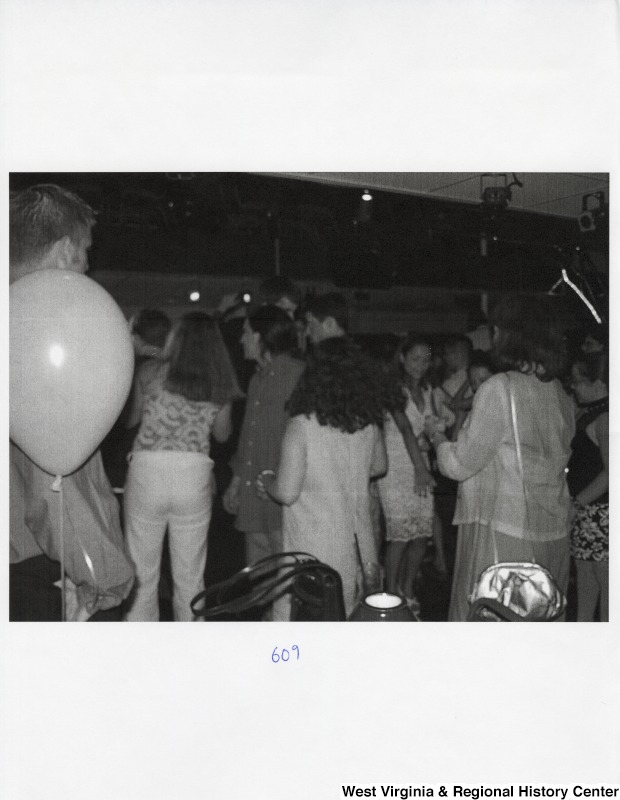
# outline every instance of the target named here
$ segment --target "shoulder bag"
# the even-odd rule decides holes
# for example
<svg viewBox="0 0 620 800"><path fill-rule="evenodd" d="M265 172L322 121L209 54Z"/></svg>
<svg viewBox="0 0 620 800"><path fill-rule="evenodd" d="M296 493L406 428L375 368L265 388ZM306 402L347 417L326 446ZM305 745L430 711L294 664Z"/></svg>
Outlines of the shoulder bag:
<svg viewBox="0 0 620 800"><path fill-rule="evenodd" d="M469 621L508 621L529 622L552 621L562 615L566 608L566 598L547 569L541 565L533 562L510 562L496 563L483 571L479 578L469 599L470 605ZM523 466L514 396L508 374L508 390L512 425L520 474L527 514L528 499L525 486ZM498 559L496 544L494 537L495 561Z"/></svg>

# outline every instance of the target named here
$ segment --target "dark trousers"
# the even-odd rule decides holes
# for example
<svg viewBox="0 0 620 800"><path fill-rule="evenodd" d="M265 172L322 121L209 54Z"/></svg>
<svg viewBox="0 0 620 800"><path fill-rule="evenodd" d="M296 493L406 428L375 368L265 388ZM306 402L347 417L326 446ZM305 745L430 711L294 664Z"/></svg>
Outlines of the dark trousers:
<svg viewBox="0 0 620 800"><path fill-rule="evenodd" d="M60 579L60 564L43 555L10 564L9 594L9 621L41 621L60 622L62 618L62 603L61 590L53 584ZM98 612L88 620L94 622L113 622L121 620L121 606Z"/></svg>

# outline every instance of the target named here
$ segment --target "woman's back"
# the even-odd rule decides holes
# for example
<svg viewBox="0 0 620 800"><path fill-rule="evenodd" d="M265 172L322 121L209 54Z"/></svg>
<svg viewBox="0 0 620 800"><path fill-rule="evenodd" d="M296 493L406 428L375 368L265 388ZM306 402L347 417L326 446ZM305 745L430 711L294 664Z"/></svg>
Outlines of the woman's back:
<svg viewBox="0 0 620 800"><path fill-rule="evenodd" d="M201 402L188 400L181 395L170 392L162 388L159 392L149 395L145 401L142 422L133 447L134 451L149 450L160 450L204 453L209 456L210 448L210 433L220 406L208 401Z"/></svg>
<svg viewBox="0 0 620 800"><path fill-rule="evenodd" d="M284 509L283 523L287 544L294 548L305 549L338 569L345 564L350 568L356 561L356 536L363 552L372 538L368 485L376 439L380 434L376 426L370 425L354 433L347 433L330 426L320 425L313 414L311 417L297 416L288 425L297 425L304 439L306 448L306 468L302 491L297 501Z"/></svg>
<svg viewBox="0 0 620 800"><path fill-rule="evenodd" d="M479 521L493 524L497 530L521 536L526 531L541 539L553 539L562 533L567 525L568 497L565 475L574 428L573 405L557 380L542 382L535 376L512 371L493 376L481 386L475 397L471 415L466 422L453 451L457 464L453 477L463 481L455 518L456 523ZM512 423L510 399L511 394L514 399L517 427L523 463L523 480L519 466Z"/></svg>

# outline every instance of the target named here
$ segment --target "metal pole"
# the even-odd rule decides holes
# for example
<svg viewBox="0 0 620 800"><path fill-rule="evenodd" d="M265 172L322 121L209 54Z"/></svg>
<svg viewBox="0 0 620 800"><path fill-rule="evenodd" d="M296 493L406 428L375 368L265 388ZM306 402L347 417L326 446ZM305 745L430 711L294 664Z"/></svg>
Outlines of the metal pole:
<svg viewBox="0 0 620 800"><path fill-rule="evenodd" d="M274 247L275 269L275 275L278 276L280 275L280 241L277 236L274 240Z"/></svg>

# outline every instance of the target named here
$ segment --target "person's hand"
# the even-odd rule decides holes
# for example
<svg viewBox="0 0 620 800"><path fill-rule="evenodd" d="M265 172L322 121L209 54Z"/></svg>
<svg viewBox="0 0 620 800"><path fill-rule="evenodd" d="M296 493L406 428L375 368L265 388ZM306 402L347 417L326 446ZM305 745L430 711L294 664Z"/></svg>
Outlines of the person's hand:
<svg viewBox="0 0 620 800"><path fill-rule="evenodd" d="M362 564L362 579L358 588L359 593L369 594L382 591L383 587L383 570L379 563L372 561L364 561Z"/></svg>
<svg viewBox="0 0 620 800"><path fill-rule="evenodd" d="M417 439L417 443L419 448L421 452L428 452L431 450L431 446L430 442L428 438L425 434L421 434Z"/></svg>
<svg viewBox="0 0 620 800"><path fill-rule="evenodd" d="M265 480L272 481L275 477L275 472L272 470L263 470L257 477L255 483L256 493L261 500L266 500L270 498L265 486Z"/></svg>
<svg viewBox="0 0 620 800"><path fill-rule="evenodd" d="M569 525L573 526L572 525L577 515L580 508L581 508L581 504L573 497L571 499L571 503L569 513Z"/></svg>
<svg viewBox="0 0 620 800"><path fill-rule="evenodd" d="M232 308L238 303L238 296L235 292L231 294L227 294L223 296L218 306L217 311L218 315L223 316Z"/></svg>
<svg viewBox="0 0 620 800"><path fill-rule="evenodd" d="M69 577L65 575L65 591L63 601L65 604L65 617L67 622L84 622L88 620L92 614L81 602L78 594L77 587ZM62 578L53 584L62 590Z"/></svg>
<svg viewBox="0 0 620 800"><path fill-rule="evenodd" d="M432 475L427 468L414 468L415 480L414 491L416 495L425 496L435 487L436 483Z"/></svg>
<svg viewBox="0 0 620 800"><path fill-rule="evenodd" d="M234 476L222 498L222 503L225 511L231 515L235 515L238 513L240 504L240 496L241 480L239 476Z"/></svg>
<svg viewBox="0 0 620 800"><path fill-rule="evenodd" d="M426 435L430 440L435 433L444 433L446 428L446 421L440 417L433 415L431 415L425 418L425 431Z"/></svg>

